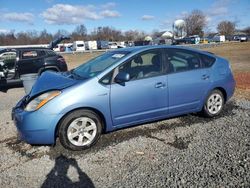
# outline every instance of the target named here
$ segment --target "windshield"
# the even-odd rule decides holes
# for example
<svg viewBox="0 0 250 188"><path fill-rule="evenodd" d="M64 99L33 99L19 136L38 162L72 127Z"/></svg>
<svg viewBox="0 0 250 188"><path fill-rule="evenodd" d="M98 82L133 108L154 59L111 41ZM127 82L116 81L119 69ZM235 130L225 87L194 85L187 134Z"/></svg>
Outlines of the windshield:
<svg viewBox="0 0 250 188"><path fill-rule="evenodd" d="M113 51L111 52L107 52L93 59L92 59L86 63L81 65L72 71L73 74L78 76L82 78L91 78L102 72L107 68L111 66L117 62L122 58L126 56L129 52L127 51Z"/></svg>

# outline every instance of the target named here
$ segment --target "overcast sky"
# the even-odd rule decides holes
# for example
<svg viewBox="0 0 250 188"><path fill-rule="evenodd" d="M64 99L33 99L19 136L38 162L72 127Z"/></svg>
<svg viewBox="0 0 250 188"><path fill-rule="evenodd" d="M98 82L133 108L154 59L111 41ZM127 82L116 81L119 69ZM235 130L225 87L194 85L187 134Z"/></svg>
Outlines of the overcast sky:
<svg viewBox="0 0 250 188"><path fill-rule="evenodd" d="M171 30L171 26L174 20L183 18L188 13L195 9L199 9L203 11L207 17L208 25L208 30L215 31L219 21L224 20L228 20L236 22L238 28L243 28L250 25L250 0L177 0L173 1L167 0L122 0L118 1L100 0L17 0L0 0L0 32L4 32L14 30L17 32L21 31L34 30L40 31L44 29L53 33L60 29L64 29L70 32L79 24L84 24L90 33L95 28L99 26L110 26L123 31L132 29L132 30L136 29L150 32L156 29L161 31L164 30Z"/></svg>

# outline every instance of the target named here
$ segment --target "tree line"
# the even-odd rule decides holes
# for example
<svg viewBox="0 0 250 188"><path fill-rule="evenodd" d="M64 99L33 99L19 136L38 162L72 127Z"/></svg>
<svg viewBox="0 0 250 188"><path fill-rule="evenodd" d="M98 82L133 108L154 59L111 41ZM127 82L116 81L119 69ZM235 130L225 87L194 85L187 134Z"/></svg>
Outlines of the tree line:
<svg viewBox="0 0 250 188"><path fill-rule="evenodd" d="M33 30L35 31L18 32L12 31L8 33L0 33L0 45L15 45L38 44L48 44L54 39L60 36L68 36L71 38L69 42L72 42L78 40L82 40L86 41L91 40L96 40L119 41L131 41L142 40L145 38L146 34L147 33L135 30L131 30L124 32L122 32L112 27L107 26L103 27L99 27L95 29L89 34L87 32L87 28L83 25L79 25L71 33L65 30L59 30L54 34L49 33L46 29L40 32Z"/></svg>
<svg viewBox="0 0 250 188"><path fill-rule="evenodd" d="M132 30L127 31L123 32L122 31L109 26L95 28L92 32L88 33L86 28L84 24L82 24L77 26L71 33L65 30L58 30L56 33L52 34L45 30L40 32L33 30L35 31L18 32L12 31L8 33L0 33L0 45L15 45L38 44L47 44L54 39L62 35L71 37L71 42L78 40L97 40L120 41L129 41L144 40L145 36L149 34L142 31ZM185 24L184 31L186 32L187 36L196 35L203 37L208 24L205 14L200 10L193 10L192 12L183 17ZM229 21L225 20L220 22L217 27L217 32L223 35L233 35L236 29L236 23ZM153 38L161 36L162 33L157 30L153 30L150 34ZM247 33L245 34L250 35L250 26L240 31Z"/></svg>

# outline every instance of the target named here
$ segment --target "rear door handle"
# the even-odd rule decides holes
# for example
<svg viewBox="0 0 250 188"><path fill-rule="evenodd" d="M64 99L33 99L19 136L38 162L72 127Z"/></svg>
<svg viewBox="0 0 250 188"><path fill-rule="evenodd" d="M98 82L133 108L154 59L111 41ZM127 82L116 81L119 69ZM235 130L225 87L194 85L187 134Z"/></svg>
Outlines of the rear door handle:
<svg viewBox="0 0 250 188"><path fill-rule="evenodd" d="M202 79L205 80L209 79L211 77L208 75L204 74L203 76L202 74Z"/></svg>
<svg viewBox="0 0 250 188"><path fill-rule="evenodd" d="M160 82L159 82L155 84L155 88L162 88L166 86L164 83Z"/></svg>

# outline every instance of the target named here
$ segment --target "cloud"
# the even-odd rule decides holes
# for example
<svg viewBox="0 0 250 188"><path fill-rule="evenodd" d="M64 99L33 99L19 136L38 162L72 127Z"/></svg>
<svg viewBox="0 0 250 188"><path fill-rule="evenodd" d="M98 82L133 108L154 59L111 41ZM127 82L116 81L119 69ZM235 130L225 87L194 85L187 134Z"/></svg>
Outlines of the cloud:
<svg viewBox="0 0 250 188"><path fill-rule="evenodd" d="M150 15L144 15L140 18L145 21L152 20L155 18L154 16Z"/></svg>
<svg viewBox="0 0 250 188"><path fill-rule="evenodd" d="M101 8L106 9L111 9L115 7L116 7L116 3L112 2L108 2L108 3L101 5Z"/></svg>
<svg viewBox="0 0 250 188"><path fill-rule="evenodd" d="M212 7L208 12L207 14L210 16L217 16L224 15L228 13L228 8L226 7Z"/></svg>
<svg viewBox="0 0 250 188"><path fill-rule="evenodd" d="M4 33L5 34L10 32L10 30L4 29L0 29L0 33Z"/></svg>
<svg viewBox="0 0 250 188"><path fill-rule="evenodd" d="M93 5L82 6L78 5L62 4L58 4L54 5L50 8L47 9L40 15L46 20L44 21L50 24L56 24L60 25L67 24L78 24L83 23L84 20L95 20L114 17L118 17L120 16L119 12L118 12L114 10L105 10L101 11L100 8L96 7Z"/></svg>
<svg viewBox="0 0 250 188"><path fill-rule="evenodd" d="M233 1L231 0L217 0L219 1L215 1L215 3L213 3L211 7L207 10L207 15L210 17L212 17L224 15L228 14L228 5Z"/></svg>
<svg viewBox="0 0 250 188"><path fill-rule="evenodd" d="M119 17L120 17L120 16L119 12L111 10L103 10L105 11L101 11L100 15L104 17L110 18Z"/></svg>
<svg viewBox="0 0 250 188"><path fill-rule="evenodd" d="M31 13L27 13L29 12L24 13L8 12L10 13L6 13L2 14L1 19L2 20L12 21L17 22L25 22L29 24L33 24L34 20L34 15Z"/></svg>
<svg viewBox="0 0 250 188"><path fill-rule="evenodd" d="M53 3L55 1L53 0L46 0L47 3Z"/></svg>

